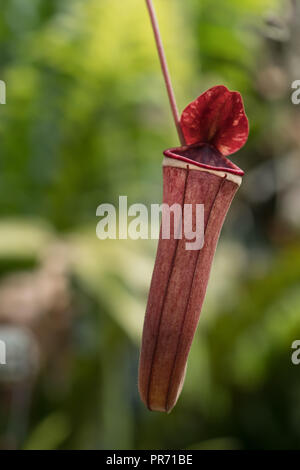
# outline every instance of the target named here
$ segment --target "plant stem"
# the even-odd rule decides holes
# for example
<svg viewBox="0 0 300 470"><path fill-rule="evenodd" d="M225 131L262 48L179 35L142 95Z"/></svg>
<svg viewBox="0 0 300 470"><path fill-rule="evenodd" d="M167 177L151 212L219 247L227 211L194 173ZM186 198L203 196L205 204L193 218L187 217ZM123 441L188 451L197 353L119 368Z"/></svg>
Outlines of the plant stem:
<svg viewBox="0 0 300 470"><path fill-rule="evenodd" d="M170 75L169 72L166 58L162 41L161 37L158 23L152 0L146 0L147 5L149 12L156 43L157 48L161 66L165 82L170 103L173 116L177 130L181 145L185 145L185 141L182 130L180 124L180 119L175 97Z"/></svg>

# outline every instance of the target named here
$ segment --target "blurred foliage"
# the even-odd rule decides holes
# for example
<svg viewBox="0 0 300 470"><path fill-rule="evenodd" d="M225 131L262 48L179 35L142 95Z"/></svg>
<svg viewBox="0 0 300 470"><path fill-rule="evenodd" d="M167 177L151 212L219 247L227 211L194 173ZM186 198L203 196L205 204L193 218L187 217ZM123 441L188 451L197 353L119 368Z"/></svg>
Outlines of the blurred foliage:
<svg viewBox="0 0 300 470"><path fill-rule="evenodd" d="M223 230L197 334L193 345L184 390L176 408L168 415L150 413L141 405L137 391L138 350L156 243L152 241L101 241L96 238L96 207L103 202L117 203L119 195L127 194L130 202L159 203L161 198L161 150L177 144L145 5L141 0L2 0L0 15L0 78L7 83L7 104L0 106L0 332L8 338L8 353L14 365L9 375L0 375L0 447L34 449L148 449L197 449L300 448L300 372L291 362L291 343L300 337L300 208L299 111L290 101L291 82L300 77L299 62L300 46L299 2L286 0L204 1L155 0L180 109L210 86L222 83L242 92L251 127L249 143L238 153L239 164L246 172L244 183L235 200ZM22 348L16 328L26 337L26 350Z"/></svg>

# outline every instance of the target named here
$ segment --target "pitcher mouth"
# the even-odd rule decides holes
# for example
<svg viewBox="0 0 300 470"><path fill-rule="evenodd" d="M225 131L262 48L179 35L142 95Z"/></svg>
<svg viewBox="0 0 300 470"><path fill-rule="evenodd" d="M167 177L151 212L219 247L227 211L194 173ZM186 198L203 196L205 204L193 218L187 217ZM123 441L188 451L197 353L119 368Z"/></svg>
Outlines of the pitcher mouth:
<svg viewBox="0 0 300 470"><path fill-rule="evenodd" d="M210 144L195 144L193 145L185 146L168 149L163 152L165 156L174 159L183 161L202 168L217 171L221 171L241 176L245 175L243 171L230 160L224 156Z"/></svg>

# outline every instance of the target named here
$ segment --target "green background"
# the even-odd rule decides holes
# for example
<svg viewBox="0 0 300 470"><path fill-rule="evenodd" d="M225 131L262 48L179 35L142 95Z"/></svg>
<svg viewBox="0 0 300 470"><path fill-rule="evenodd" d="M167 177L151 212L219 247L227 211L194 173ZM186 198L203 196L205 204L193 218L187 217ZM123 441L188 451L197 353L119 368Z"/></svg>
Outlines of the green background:
<svg viewBox="0 0 300 470"><path fill-rule="evenodd" d="M245 172L244 180L224 225L197 334L192 347L184 389L175 409L168 415L148 412L140 402L137 390L137 368L142 325L157 241L101 240L96 239L96 207L103 202L117 204L119 195L128 195L128 203L160 203L162 195L162 150L178 145L145 5L143 0L2 0L0 10L0 79L7 83L7 104L0 107L0 336L7 339L9 359L7 366L0 366L0 447L4 449L263 449L300 447L300 369L291 362L292 342L300 337L300 168L299 109L291 103L291 82L300 78L300 18L298 1L252 0L155 0L157 11L180 110L210 86L223 84L242 93L251 128L248 144L232 158Z"/></svg>

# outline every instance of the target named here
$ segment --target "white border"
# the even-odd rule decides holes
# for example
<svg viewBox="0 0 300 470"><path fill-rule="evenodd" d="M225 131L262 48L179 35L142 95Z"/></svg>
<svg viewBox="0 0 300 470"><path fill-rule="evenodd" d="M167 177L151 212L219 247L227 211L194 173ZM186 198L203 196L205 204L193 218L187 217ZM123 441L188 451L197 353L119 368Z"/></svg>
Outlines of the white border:
<svg viewBox="0 0 300 470"><path fill-rule="evenodd" d="M239 186L241 185L242 181L242 177L228 172L222 171L217 171L197 166L183 161L168 157L165 156L162 165L164 166L168 166L186 169L189 167L190 170L194 170L206 172L217 175L218 176L222 178L227 177L227 180L231 181Z"/></svg>

